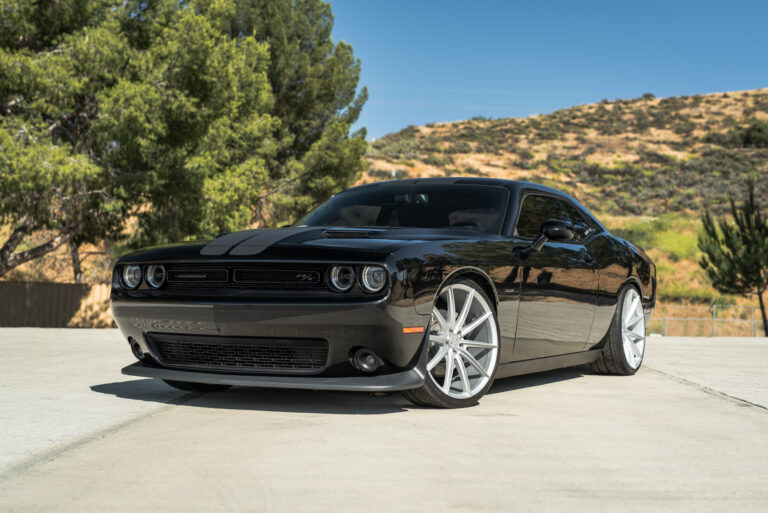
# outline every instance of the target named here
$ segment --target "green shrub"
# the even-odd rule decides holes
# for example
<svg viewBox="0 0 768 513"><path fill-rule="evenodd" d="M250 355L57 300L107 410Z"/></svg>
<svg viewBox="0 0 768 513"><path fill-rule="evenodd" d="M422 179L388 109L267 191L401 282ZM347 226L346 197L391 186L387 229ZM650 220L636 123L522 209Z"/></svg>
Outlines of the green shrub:
<svg viewBox="0 0 768 513"><path fill-rule="evenodd" d="M440 155L430 154L422 160L424 163L438 167L444 167L453 163L453 158L449 155Z"/></svg>
<svg viewBox="0 0 768 513"><path fill-rule="evenodd" d="M768 123L758 120L750 124L748 128L743 132L742 141L743 146L752 147L768 147Z"/></svg>

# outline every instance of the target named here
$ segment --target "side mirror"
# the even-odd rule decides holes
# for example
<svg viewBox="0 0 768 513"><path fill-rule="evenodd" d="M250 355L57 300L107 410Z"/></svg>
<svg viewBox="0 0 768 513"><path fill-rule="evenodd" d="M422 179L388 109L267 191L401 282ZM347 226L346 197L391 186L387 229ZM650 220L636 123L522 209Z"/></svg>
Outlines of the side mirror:
<svg viewBox="0 0 768 513"><path fill-rule="evenodd" d="M540 250L547 241L552 241L556 242L572 240L575 236L572 225L569 221L557 220L552 219L543 222L540 227L540 236L524 251L529 254Z"/></svg>
<svg viewBox="0 0 768 513"><path fill-rule="evenodd" d="M555 241L563 241L572 240L575 236L572 224L568 221L556 220L548 220L543 222L540 228L540 233L548 238L548 240Z"/></svg>

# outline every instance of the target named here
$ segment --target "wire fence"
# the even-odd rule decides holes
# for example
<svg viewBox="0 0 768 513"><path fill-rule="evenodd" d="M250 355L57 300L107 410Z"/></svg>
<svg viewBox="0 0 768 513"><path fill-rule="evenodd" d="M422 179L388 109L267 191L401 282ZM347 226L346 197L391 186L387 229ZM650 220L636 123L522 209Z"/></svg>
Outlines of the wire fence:
<svg viewBox="0 0 768 513"><path fill-rule="evenodd" d="M761 315L759 307L726 305L701 306L657 305L648 328L648 333L675 336L727 336L750 337L765 337Z"/></svg>

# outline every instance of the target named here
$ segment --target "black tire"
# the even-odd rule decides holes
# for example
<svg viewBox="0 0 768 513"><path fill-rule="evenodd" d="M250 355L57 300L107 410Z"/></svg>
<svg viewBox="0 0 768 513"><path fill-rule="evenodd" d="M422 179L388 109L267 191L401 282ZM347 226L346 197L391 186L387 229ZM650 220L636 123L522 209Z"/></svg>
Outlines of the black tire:
<svg viewBox="0 0 768 513"><path fill-rule="evenodd" d="M432 378L428 375L422 387L401 391L402 395L412 403L418 406L445 408L461 408L474 405L492 386L498 366L498 356L490 378L485 386L471 397L460 399L448 396L434 382ZM483 289L476 282L466 279L455 279L444 286L446 287L457 284L463 284L473 288L476 294L480 295L491 308L497 337L500 345L500 334L495 303L491 300Z"/></svg>
<svg viewBox="0 0 768 513"><path fill-rule="evenodd" d="M223 385L180 381L170 380L163 380L164 382L172 387L185 391L200 392L210 392L223 391L229 389L231 385Z"/></svg>
<svg viewBox="0 0 768 513"><path fill-rule="evenodd" d="M624 351L622 335L622 317L624 313L624 299L628 292L632 290L639 294L638 289L632 285L625 285L620 291L618 295L618 304L612 321L607 334L605 335L601 354L599 358L590 364L591 369L595 374L616 375L634 375L642 365L642 359L635 369L629 363Z"/></svg>

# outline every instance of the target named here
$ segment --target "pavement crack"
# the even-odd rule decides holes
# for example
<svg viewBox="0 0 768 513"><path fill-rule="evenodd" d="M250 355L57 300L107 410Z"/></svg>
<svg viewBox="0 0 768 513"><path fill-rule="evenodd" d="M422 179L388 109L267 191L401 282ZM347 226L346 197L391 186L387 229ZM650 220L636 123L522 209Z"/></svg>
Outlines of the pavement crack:
<svg viewBox="0 0 768 513"><path fill-rule="evenodd" d="M708 394L727 401L754 408L763 413L768 414L768 407L734 396L722 392L708 387L690 380L646 366L643 368L666 377L681 384L694 387Z"/></svg>
<svg viewBox="0 0 768 513"><path fill-rule="evenodd" d="M6 481L20 473L30 468L52 460L64 454L84 446L94 441L99 440L116 433L131 425L154 415L168 411L175 407L186 403L202 395L202 392L192 392L177 397L167 402L162 406L147 412L134 416L123 421L105 428L96 430L73 441L49 450L45 450L8 467L0 472L0 482Z"/></svg>

